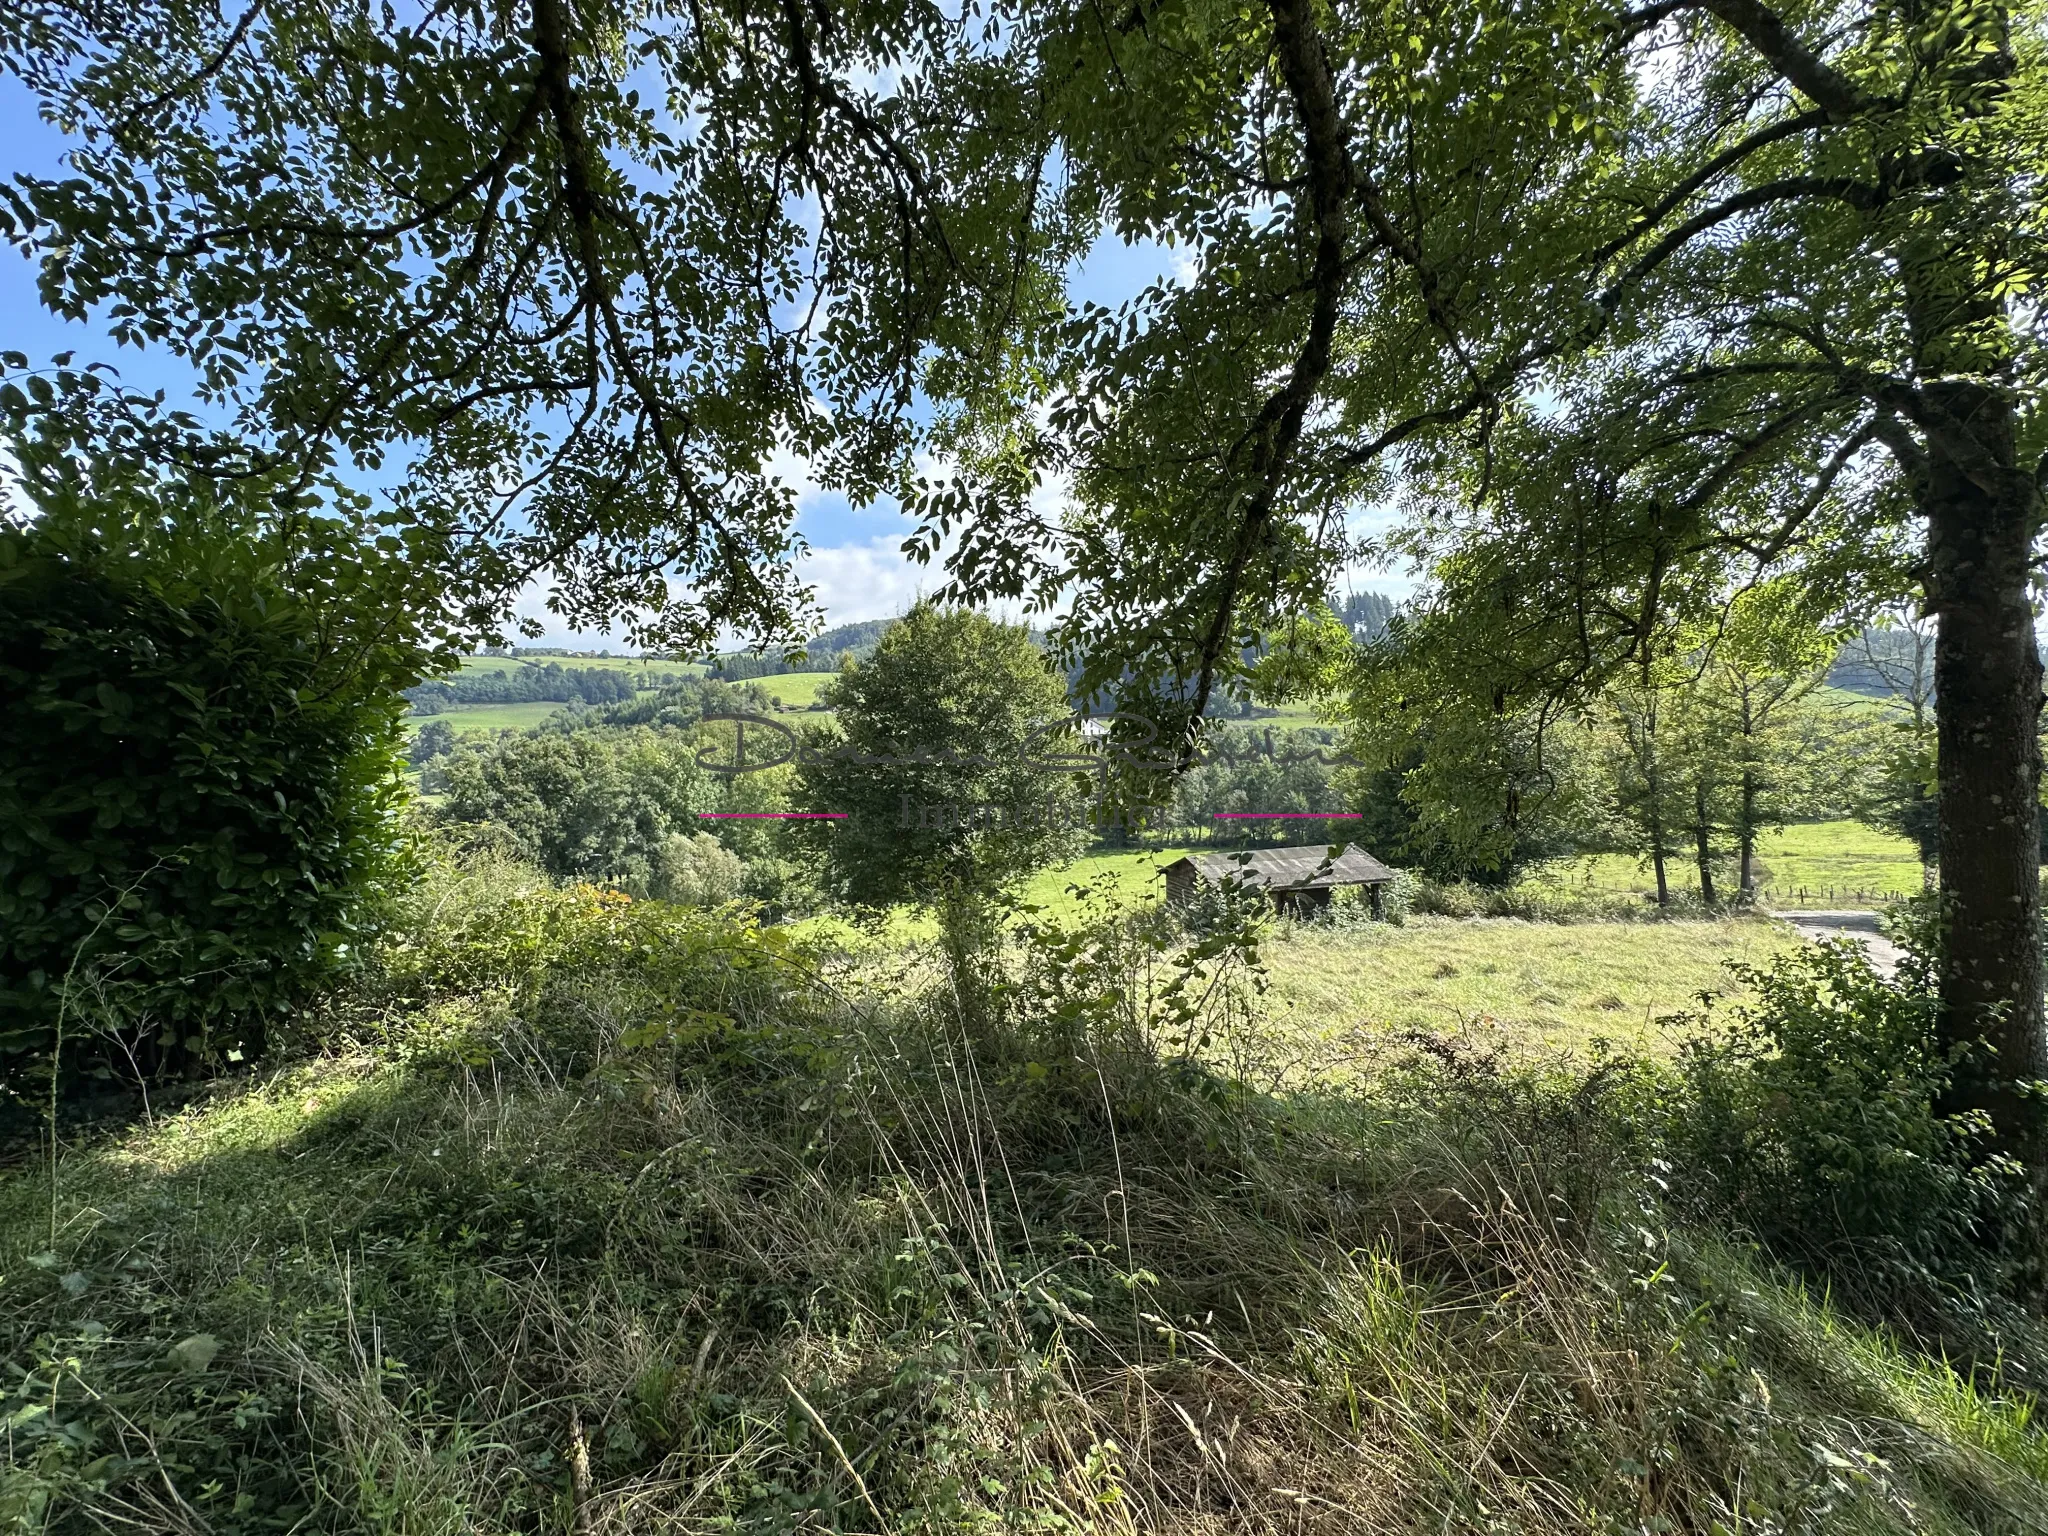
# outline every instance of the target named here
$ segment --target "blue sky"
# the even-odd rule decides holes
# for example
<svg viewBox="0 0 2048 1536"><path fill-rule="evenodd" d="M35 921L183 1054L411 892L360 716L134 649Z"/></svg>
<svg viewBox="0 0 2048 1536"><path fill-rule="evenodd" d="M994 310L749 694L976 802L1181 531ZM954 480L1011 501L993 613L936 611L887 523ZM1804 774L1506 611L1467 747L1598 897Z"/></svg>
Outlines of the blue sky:
<svg viewBox="0 0 2048 1536"><path fill-rule="evenodd" d="M799 490L799 529L813 550L802 566L832 624L900 613L923 586L937 583L937 571L912 565L900 553L900 544L915 529L892 501L856 509L841 495L803 481L799 464L776 466ZM163 389L174 403L192 403L190 370L164 352L119 348L96 325L66 322L46 311L36 296L33 265L12 248L0 248L0 350L18 350L38 364L63 351L76 351L78 361L111 363L131 387ZM1072 275L1074 296L1113 306L1176 269L1176 254L1158 246L1130 246L1105 238ZM57 173L66 141L58 131L38 118L32 97L17 80L0 75L0 175ZM523 595L518 608L549 627L544 643L588 645L600 649L623 648L615 638L573 635L545 611L545 592L536 588ZM1406 581L1372 580L1365 584L1389 590L1407 587Z"/></svg>

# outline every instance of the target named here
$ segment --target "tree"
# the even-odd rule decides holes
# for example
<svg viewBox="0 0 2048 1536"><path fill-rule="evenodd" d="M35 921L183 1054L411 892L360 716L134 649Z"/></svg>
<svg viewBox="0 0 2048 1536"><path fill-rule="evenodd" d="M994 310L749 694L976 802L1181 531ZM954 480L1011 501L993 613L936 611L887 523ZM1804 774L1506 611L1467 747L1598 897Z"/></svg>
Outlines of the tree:
<svg viewBox="0 0 2048 1536"><path fill-rule="evenodd" d="M696 759L702 743L692 732L644 726L610 730L513 734L461 750L442 761L445 798L435 814L444 825L497 829L517 853L557 880L608 881L639 895L662 895L696 855L670 846L675 837L690 839L703 830L696 812L714 808L718 796Z"/></svg>
<svg viewBox="0 0 2048 1536"><path fill-rule="evenodd" d="M1914 583L1936 617L1942 885L1949 912L1940 983L1944 1038L1980 1063L1954 1103L1988 1110L2006 1143L2048 1173L2048 1134L2022 1084L2048 1077L2036 882L2039 670L2026 591L2041 514L2048 417L2028 405L2041 389L2048 72L2037 6L1990 0L1823 0L1793 8L1756 0L1392 10L1271 0L1253 12L1195 6L1106 28L1092 7L1040 12L1035 40L1069 175L1119 231L1186 245L1194 270L1112 312L1077 315L1039 395L1007 413L964 410L953 431L974 472L926 495L927 549L977 507L951 559L959 593L1072 591L1061 642L1092 642L1096 676L1136 668L1187 679L1199 707L1249 636L1313 602L1352 553L1342 514L1404 483L1413 515L1396 548L1421 561L1500 652L1501 696L1472 702L1498 720L1539 694L1574 707L1759 575L1793 572L1821 606L1852 612ZM1057 529L1031 509L1033 475L1048 466L1068 476L1079 510ZM1457 625L1414 636L1470 645Z"/></svg>
<svg viewBox="0 0 2048 1536"><path fill-rule="evenodd" d="M1898 605L1844 647L1835 669L1892 701L1902 714L1891 726L1889 747L1878 754L1876 771L1865 779L1856 809L1860 819L1912 841L1922 865L1924 889L1934 890L1939 862L1939 811L1934 708L1935 628L1909 605Z"/></svg>
<svg viewBox="0 0 2048 1536"><path fill-rule="evenodd" d="M1510 692L1499 639L1485 624L1467 625L1467 615L1425 599L1396 616L1375 642L1338 658L1318 688L1343 702L1350 720L1341 740L1360 768L1337 775L1347 803L1364 813L1360 831L1382 839L1373 851L1417 863L1434 877L1506 884L1531 863L1581 847L1598 819L1588 764L1584 706Z"/></svg>
<svg viewBox="0 0 2048 1536"><path fill-rule="evenodd" d="M322 469L340 460L389 485L390 515L438 534L439 573L472 627L489 634L529 576L551 573L558 612L578 623L638 615L635 633L693 652L723 627L794 638L809 608L791 569L793 494L762 467L778 451L811 456L812 472L863 497L883 486L904 450L922 350L1043 302L1013 252L1058 239L1029 102L966 57L980 38L938 3L593 7L548 0L393 8L312 0L147 0L119 9L35 0L0 9L0 61L75 140L63 176L17 176L0 201L0 232L40 261L43 301L62 315L105 314L117 342L160 346L191 363L231 433L174 432L164 446L196 470Z"/></svg>
<svg viewBox="0 0 2048 1536"><path fill-rule="evenodd" d="M458 738L452 725L445 721L431 720L416 731L407 749L407 763L416 770L425 770L438 759L445 757L454 751L458 743Z"/></svg>
<svg viewBox="0 0 2048 1536"><path fill-rule="evenodd" d="M1707 738L1702 751L1723 761L1729 780L1728 824L1736 842L1739 893L1744 902L1753 898L1757 836L1814 806L1839 753L1827 744L1842 728L1815 713L1813 698L1825 679L1832 640L1815 622L1796 583L1775 581L1752 588L1735 596L1708 654L1697 684L1699 713Z"/></svg>
<svg viewBox="0 0 2048 1536"><path fill-rule="evenodd" d="M941 913L953 938L970 949L977 912L993 897L1014 889L1025 876L1079 851L1087 815L1071 770L1046 765L1077 756L1064 684L1024 628L1002 624L975 612L920 603L889 630L865 662L848 662L827 691L842 738L799 763L796 797L808 809L844 813L815 834L826 890L871 911L907 901Z"/></svg>
<svg viewBox="0 0 2048 1536"><path fill-rule="evenodd" d="M1667 722L1671 711L1670 684L1645 666L1639 676L1609 690L1610 767L1621 824L1630 830L1629 847L1649 862L1654 873L1657 905L1668 906L1671 900L1668 864L1675 850L1674 840L1681 818Z"/></svg>
<svg viewBox="0 0 2048 1536"><path fill-rule="evenodd" d="M689 833L672 833L653 849L647 880L648 893L660 899L691 906L715 906L741 896L747 871L741 859L717 838L705 832Z"/></svg>
<svg viewBox="0 0 2048 1536"><path fill-rule="evenodd" d="M1307 824L1297 820L1238 821L1233 825L1218 823L1218 812L1290 812L1298 814L1344 809L1331 782L1329 732L1320 730L1279 732L1243 725L1212 726L1205 745L1205 761L1180 777L1175 787L1174 823L1187 828L1205 828L1251 842L1299 842L1304 829L1328 842L1348 839L1349 823Z"/></svg>

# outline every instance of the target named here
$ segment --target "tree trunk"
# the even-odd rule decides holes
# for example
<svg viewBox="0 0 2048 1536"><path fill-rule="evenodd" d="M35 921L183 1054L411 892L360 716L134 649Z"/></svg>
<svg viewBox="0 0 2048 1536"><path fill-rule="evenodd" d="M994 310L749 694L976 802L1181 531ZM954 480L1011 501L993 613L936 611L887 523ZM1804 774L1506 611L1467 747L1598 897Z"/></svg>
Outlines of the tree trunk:
<svg viewBox="0 0 2048 1536"><path fill-rule="evenodd" d="M1694 837L1701 892L1703 903L1710 908L1717 902L1711 867L1711 828L1709 823L1705 781L1701 779L1695 781L1694 798Z"/></svg>
<svg viewBox="0 0 2048 1536"><path fill-rule="evenodd" d="M1757 790L1753 768L1745 765L1740 780L1740 824L1738 832L1739 873L1738 888L1740 900L1745 903L1753 902L1755 893L1754 858L1756 819L1755 808Z"/></svg>
<svg viewBox="0 0 2048 1536"><path fill-rule="evenodd" d="M1656 725L1655 705L1653 700L1646 715L1644 734L1644 769L1647 792L1646 818L1651 858L1655 874L1657 903L1661 908L1670 905L1666 862L1666 832L1663 816L1663 785L1655 733Z"/></svg>
<svg viewBox="0 0 2048 1536"><path fill-rule="evenodd" d="M1938 621L1935 661L1939 788L1939 856L1946 920L1940 987L1942 1032L1948 1045L1983 1043L1992 1049L1958 1079L1951 1107L1987 1110L2003 1147L2031 1164L2039 1177L2048 1164L2040 1114L2020 1085L2048 1077L2048 1037L2044 1037L2039 896L2038 724L2043 680L2028 589L2033 538L2040 520L2041 496L2031 477L2008 466L2015 464L2013 411L2009 398L1973 383L1949 383L1926 388L1953 420L1965 423L1977 461L1970 475L1943 449L1952 439L1931 432L1923 509L1929 522L1927 596Z"/></svg>

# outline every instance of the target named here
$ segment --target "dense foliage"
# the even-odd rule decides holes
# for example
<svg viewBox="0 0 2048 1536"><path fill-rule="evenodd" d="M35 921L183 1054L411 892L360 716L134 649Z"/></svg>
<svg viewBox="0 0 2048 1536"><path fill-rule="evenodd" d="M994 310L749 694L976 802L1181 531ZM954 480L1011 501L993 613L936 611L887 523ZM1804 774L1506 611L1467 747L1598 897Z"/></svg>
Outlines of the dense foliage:
<svg viewBox="0 0 2048 1536"><path fill-rule="evenodd" d="M769 694L757 686L684 676L653 691L634 695L632 699L573 714L553 716L538 729L560 732L606 727L659 726L683 728L698 725L707 715L746 714L767 714L774 708Z"/></svg>
<svg viewBox="0 0 2048 1536"><path fill-rule="evenodd" d="M1337 755L1332 730L1276 730L1247 723L1218 723L1206 730L1201 761L1180 776L1174 786L1172 825L1194 829L1212 829L1252 843L1312 841L1320 835L1337 836L1343 824L1288 820L1235 820L1228 813L1257 812L1303 813L1348 810L1332 784L1332 763Z"/></svg>
<svg viewBox="0 0 2048 1536"><path fill-rule="evenodd" d="M1079 850L1085 840L1090 815L1058 757L1076 755L1064 682L1024 630L966 610L919 604L886 633L870 659L843 672L829 690L841 737L798 763L797 801L803 809L844 814L816 835L826 888L859 906L882 907L902 901L938 904L950 893L978 895L1002 891L1035 870Z"/></svg>
<svg viewBox="0 0 2048 1536"><path fill-rule="evenodd" d="M697 813L717 805L716 786L696 764L702 741L674 727L644 727L505 735L442 759L439 780L445 797L436 812L443 824L477 828L555 879L610 882L642 895L676 895L675 882L699 884L684 871L696 861L694 840L705 828Z"/></svg>
<svg viewBox="0 0 2048 1536"><path fill-rule="evenodd" d="M65 1071L119 1062L124 1072L259 1048L269 1023L307 998L355 942L367 898L396 850L398 686L423 658L355 648L352 637L240 539L153 531L135 543L47 524L0 530L0 712L10 724L0 735L0 1076L19 1089L50 1068L59 1029L70 1041Z"/></svg>
<svg viewBox="0 0 2048 1536"><path fill-rule="evenodd" d="M510 9L475 0L405 11L287 0L231 11L193 0L152 0L121 14L41 0L0 9L0 61L78 141L60 177L22 177L0 205L0 234L40 257L44 301L66 314L108 313L114 336L189 359L237 431L226 472L253 462L405 464L388 497L396 515L450 535L433 557L449 597L481 629L504 622L522 583L545 572L558 610L573 620L626 623L694 654L729 625L743 634L793 639L814 615L793 569L795 489L764 462L794 452L817 478L869 496L895 472L925 346L980 330L979 289L998 315L1038 300L1013 257L1037 245L1041 193L1027 108L988 73L950 74L972 40L941 5L839 5L781 15L734 4L595 13L550 0ZM959 91L987 100L978 131L959 130Z"/></svg>
<svg viewBox="0 0 2048 1536"><path fill-rule="evenodd" d="M1997 1287L1995 1253L2020 1194L2012 1162L1980 1155L1991 1126L1983 1115L1944 1113L1957 1062L1941 1046L1926 958L1909 963L1902 981L1887 984L1851 946L1837 943L1797 953L1769 969L1747 968L1742 974L1757 1000L1690 1037L1680 1055L1667 1155L1689 1178L1679 1197L1689 1208L1745 1231L1777 1253L1856 1288L1865 1306L1897 1305L1885 1288L1912 1285L1923 1302L1955 1284Z"/></svg>

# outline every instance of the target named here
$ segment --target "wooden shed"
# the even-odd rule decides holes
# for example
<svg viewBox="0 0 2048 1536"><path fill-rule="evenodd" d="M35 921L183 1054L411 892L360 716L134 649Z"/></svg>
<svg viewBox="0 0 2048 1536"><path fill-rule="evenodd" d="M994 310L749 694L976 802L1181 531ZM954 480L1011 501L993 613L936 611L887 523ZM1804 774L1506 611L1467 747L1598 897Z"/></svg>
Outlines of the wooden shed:
<svg viewBox="0 0 2048 1536"><path fill-rule="evenodd" d="M1277 910L1300 913L1327 906L1334 890L1344 887L1364 887L1375 915L1381 909L1381 888L1393 879L1395 872L1359 848L1347 848L1332 859L1328 845L1209 853L1185 857L1164 868L1169 903L1184 904L1201 884L1217 886L1226 880L1268 892Z"/></svg>

